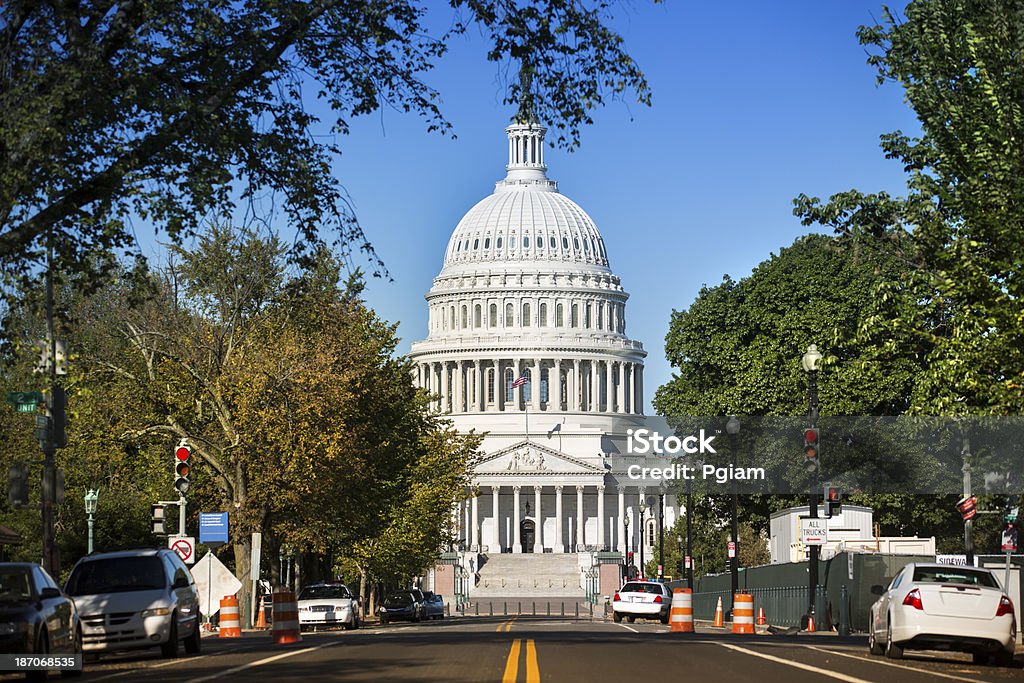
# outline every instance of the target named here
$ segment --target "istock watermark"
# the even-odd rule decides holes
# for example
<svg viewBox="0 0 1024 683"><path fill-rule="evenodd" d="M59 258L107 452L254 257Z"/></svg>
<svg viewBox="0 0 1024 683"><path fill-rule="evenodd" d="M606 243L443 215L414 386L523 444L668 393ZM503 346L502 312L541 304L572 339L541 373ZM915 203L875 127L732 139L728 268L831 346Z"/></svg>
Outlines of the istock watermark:
<svg viewBox="0 0 1024 683"><path fill-rule="evenodd" d="M698 466L675 464L664 468L653 468L636 465L629 466L627 470L627 477L636 480L691 480L699 478L705 480L713 480L720 484L733 480L742 481L765 480L766 473L764 468L758 467L717 466L708 464Z"/></svg>
<svg viewBox="0 0 1024 683"><path fill-rule="evenodd" d="M659 432L645 428L635 430L631 429L627 430L627 453L637 455L644 455L654 453L671 455L681 453L693 454L700 453L718 453L711 444L716 435L707 436L704 429L699 429L699 435L692 435L681 438L674 435L662 436Z"/></svg>

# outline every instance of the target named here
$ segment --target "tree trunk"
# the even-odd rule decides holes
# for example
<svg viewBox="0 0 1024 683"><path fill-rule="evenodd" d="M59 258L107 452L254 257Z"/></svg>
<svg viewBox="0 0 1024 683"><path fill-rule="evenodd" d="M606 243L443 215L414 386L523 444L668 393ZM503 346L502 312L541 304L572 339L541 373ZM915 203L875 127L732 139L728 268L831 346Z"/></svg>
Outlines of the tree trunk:
<svg viewBox="0 0 1024 683"><path fill-rule="evenodd" d="M249 625L253 624L250 602L250 598L252 587L252 579L250 563L251 559L251 537L245 537L233 545L235 561L236 577L242 582L242 586L237 595L240 609L240 623Z"/></svg>

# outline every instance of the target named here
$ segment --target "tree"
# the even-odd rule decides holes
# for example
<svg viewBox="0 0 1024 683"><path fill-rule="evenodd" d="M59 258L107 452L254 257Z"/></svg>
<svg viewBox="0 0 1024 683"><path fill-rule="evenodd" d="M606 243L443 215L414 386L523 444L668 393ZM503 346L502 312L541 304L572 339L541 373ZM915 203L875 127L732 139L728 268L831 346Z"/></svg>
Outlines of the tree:
<svg viewBox="0 0 1024 683"><path fill-rule="evenodd" d="M878 82L899 82L922 127L921 137L913 138L899 131L881 137L885 156L901 161L908 175L906 197L852 190L832 196L828 202L802 195L795 200L796 212L806 224L825 224L840 233L868 232L878 238L879 249L896 253L908 265L904 279L883 283L870 302L862 336L879 341L878 349L885 354L910 334L922 350L922 369L907 409L920 414L970 414L1019 415L1024 409L1024 319L1020 315L1024 285L1024 112L1024 71L1022 67L1024 2L1017 0L912 0L901 16L886 7L881 24L859 28L860 43L876 50L868 60L878 71Z"/></svg>
<svg viewBox="0 0 1024 683"><path fill-rule="evenodd" d="M452 127L438 107L439 94L422 80L455 35L475 25L491 40L490 61L527 63L533 89L523 94L515 81L508 86L508 100L528 96L532 108L558 131L559 145L574 146L593 106L631 90L646 104L650 98L644 75L622 47L622 39L604 24L611 16L611 0L583 4L568 0L450 0L455 15L446 34L430 37L427 9L411 0L380 3L369 0L299 0L232 3L201 0L86 0L72 3L9 2L0 7L0 111L0 264L9 296L13 278L27 285L52 250L57 273L109 273L119 268L117 253L127 250L144 266L129 221L136 217L164 230L174 243L195 231L206 216L228 212L240 201L258 213L269 195L272 208L259 218L282 216L296 233L297 256L315 253L321 229L334 228L336 246L349 252L364 251L381 268L347 204L330 165L341 149L331 136L317 135L320 122L306 105L313 97L326 103L335 118L326 125L334 133L347 133L349 120L386 106L423 116L428 130L450 133ZM96 286L103 279L89 278L81 283Z"/></svg>

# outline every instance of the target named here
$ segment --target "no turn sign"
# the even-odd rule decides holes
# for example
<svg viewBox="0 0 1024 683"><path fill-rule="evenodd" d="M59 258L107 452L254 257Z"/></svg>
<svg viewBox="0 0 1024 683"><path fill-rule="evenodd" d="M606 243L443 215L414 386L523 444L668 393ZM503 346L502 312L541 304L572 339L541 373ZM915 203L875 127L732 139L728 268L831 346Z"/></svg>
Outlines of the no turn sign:
<svg viewBox="0 0 1024 683"><path fill-rule="evenodd" d="M168 540L168 547L176 552L185 563L190 565L195 562L195 537L170 537Z"/></svg>

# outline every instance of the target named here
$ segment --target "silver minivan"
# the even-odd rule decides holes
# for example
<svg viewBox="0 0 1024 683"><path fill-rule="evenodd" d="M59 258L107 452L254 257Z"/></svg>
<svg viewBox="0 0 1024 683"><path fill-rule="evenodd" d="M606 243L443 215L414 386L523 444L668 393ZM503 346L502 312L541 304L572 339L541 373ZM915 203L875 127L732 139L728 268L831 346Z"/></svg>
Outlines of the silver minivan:
<svg viewBox="0 0 1024 683"><path fill-rule="evenodd" d="M184 642L185 651L194 655L200 651L199 595L192 575L175 552L168 549L138 549L95 554L84 557L73 568L64 590L74 600L81 619L83 648L86 653L159 647L164 657L177 657L180 640Z"/></svg>

